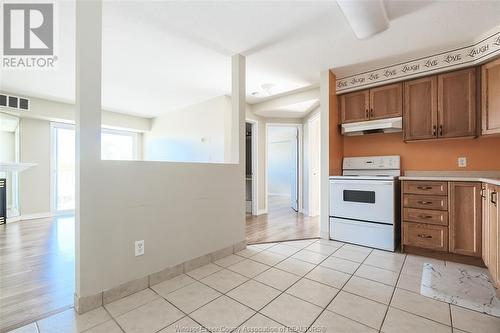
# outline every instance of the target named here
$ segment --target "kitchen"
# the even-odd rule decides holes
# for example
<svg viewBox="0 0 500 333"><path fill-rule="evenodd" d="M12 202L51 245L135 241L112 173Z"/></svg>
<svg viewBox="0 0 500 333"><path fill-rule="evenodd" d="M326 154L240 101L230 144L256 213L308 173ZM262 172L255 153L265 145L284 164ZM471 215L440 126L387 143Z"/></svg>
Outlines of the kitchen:
<svg viewBox="0 0 500 333"><path fill-rule="evenodd" d="M500 58L481 54L491 49L488 44L419 59L405 64L392 66L338 80L330 73L329 113L330 119L330 219L329 226L331 239L381 249L487 268L489 273L488 279L494 287L498 298L500 291L500 218L498 204L498 194L500 187ZM466 59L460 54L478 56L481 60L449 67L444 63ZM429 66L442 67L429 70ZM422 277L422 292L425 283Z"/></svg>

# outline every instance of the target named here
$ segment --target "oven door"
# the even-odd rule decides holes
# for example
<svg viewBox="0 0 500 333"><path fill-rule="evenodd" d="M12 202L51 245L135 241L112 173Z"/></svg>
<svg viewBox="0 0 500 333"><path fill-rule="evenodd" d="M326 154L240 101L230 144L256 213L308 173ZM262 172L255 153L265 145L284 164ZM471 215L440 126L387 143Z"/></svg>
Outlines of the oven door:
<svg viewBox="0 0 500 333"><path fill-rule="evenodd" d="M388 224L394 224L394 196L395 186L393 181L375 180L333 179L330 182L330 216Z"/></svg>

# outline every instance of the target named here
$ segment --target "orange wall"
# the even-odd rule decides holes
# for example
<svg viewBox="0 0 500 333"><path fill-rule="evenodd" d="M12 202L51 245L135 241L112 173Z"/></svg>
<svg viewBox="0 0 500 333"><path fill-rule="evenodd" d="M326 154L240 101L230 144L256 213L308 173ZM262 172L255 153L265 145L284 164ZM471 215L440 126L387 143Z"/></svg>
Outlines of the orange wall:
<svg viewBox="0 0 500 333"><path fill-rule="evenodd" d="M500 170L500 137L483 137L476 139L463 139L433 140L422 142L403 143L402 133L392 133L390 134L376 134L351 137L344 137L343 144L344 157L383 155L401 155L401 170L421 170L438 171L453 170L472 171ZM467 157L467 168L458 168L457 161L458 157ZM330 131L335 131L331 126Z"/></svg>
<svg viewBox="0 0 500 333"><path fill-rule="evenodd" d="M339 122L339 115L336 91L335 92L336 80L336 76L329 70L329 84L330 88L329 101L329 167L329 175L340 175L342 167L343 147L343 138L337 125Z"/></svg>

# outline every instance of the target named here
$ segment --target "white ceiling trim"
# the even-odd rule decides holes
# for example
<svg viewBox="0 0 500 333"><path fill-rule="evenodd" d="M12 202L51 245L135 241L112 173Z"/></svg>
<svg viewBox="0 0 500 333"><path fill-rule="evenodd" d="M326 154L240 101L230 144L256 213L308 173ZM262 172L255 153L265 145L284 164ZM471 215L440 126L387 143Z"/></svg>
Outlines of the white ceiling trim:
<svg viewBox="0 0 500 333"><path fill-rule="evenodd" d="M500 26L494 29L471 45L441 53L381 68L371 71L353 75L336 80L336 93L344 93L374 86L423 76L479 64L500 55Z"/></svg>

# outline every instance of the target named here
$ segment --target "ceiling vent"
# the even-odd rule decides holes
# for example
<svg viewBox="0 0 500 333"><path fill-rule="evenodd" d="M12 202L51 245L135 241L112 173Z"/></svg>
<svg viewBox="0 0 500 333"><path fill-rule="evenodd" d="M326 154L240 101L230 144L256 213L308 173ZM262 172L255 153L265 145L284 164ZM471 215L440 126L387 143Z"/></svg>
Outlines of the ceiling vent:
<svg viewBox="0 0 500 333"><path fill-rule="evenodd" d="M29 110L30 103L29 99L20 97L2 94L0 94L0 107L5 107L13 109L24 110Z"/></svg>

